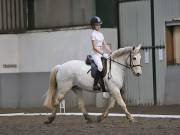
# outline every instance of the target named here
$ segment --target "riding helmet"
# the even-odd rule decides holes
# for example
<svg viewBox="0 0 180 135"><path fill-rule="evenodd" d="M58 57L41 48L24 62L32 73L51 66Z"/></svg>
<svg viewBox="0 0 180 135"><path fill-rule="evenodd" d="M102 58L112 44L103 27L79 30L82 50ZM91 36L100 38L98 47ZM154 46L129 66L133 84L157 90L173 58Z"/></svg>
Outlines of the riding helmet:
<svg viewBox="0 0 180 135"><path fill-rule="evenodd" d="M101 24L102 24L101 18L97 16L95 16L91 18L90 22L91 26L94 26L96 23Z"/></svg>

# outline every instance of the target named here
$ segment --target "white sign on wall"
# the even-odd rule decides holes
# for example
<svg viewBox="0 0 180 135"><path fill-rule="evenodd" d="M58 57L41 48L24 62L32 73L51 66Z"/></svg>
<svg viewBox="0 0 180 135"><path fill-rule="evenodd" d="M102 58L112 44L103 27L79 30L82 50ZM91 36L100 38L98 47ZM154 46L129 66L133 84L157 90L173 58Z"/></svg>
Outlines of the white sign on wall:
<svg viewBox="0 0 180 135"><path fill-rule="evenodd" d="M159 49L159 60L162 61L163 59L163 49Z"/></svg>
<svg viewBox="0 0 180 135"><path fill-rule="evenodd" d="M144 59L146 64L149 63L149 52L150 51L146 50L144 52L145 59Z"/></svg>

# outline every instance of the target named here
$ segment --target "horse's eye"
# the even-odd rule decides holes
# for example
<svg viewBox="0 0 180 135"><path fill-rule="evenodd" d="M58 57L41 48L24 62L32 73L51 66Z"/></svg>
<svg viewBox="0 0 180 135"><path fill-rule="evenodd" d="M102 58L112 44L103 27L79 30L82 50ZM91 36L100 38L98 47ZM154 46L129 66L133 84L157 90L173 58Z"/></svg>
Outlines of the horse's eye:
<svg viewBox="0 0 180 135"><path fill-rule="evenodd" d="M135 56L134 58L133 56L133 60L136 60Z"/></svg>

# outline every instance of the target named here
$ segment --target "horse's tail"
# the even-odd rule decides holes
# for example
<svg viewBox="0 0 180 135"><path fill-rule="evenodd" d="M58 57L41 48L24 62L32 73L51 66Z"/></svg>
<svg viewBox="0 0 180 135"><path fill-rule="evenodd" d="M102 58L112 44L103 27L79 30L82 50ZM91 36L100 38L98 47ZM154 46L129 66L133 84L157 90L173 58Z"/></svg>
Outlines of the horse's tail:
<svg viewBox="0 0 180 135"><path fill-rule="evenodd" d="M55 106L56 98L57 84L56 77L57 71L57 67L53 67L50 73L49 86L47 93L46 98L43 105L48 108L51 109Z"/></svg>

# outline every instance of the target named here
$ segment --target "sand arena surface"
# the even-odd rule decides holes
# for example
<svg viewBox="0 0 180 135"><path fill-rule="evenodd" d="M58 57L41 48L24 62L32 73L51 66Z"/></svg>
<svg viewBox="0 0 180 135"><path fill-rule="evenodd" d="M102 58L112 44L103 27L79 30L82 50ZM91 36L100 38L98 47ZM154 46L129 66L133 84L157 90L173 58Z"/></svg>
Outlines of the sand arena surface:
<svg viewBox="0 0 180 135"><path fill-rule="evenodd" d="M136 123L129 123L126 119L125 117L109 117L100 123L93 123L87 124L83 117L79 116L58 116L54 122L52 124L48 125L42 123L46 120L46 116L20 116L18 117L1 117L0 120L0 135L55 135L178 135L180 132L180 119L168 119L136 118L139 121Z"/></svg>
<svg viewBox="0 0 180 135"><path fill-rule="evenodd" d="M135 118L139 121L136 123L129 123L125 117L109 117L100 123L93 123L87 124L82 116L57 116L55 120L52 124L46 125L42 123L47 120L47 116L14 116L12 117L0 117L0 135L58 135L179 135L180 131L180 119L171 119L149 118ZM133 113L156 114L173 114L180 115L180 106L162 106L160 107L129 107L130 112ZM40 109L0 109L0 113L17 112L45 112L48 110ZM101 112L104 108L96 109L92 107L87 108L92 112ZM111 112L122 113L119 108L115 108ZM68 110L67 111L79 112L75 107ZM94 117L96 116L91 116Z"/></svg>

